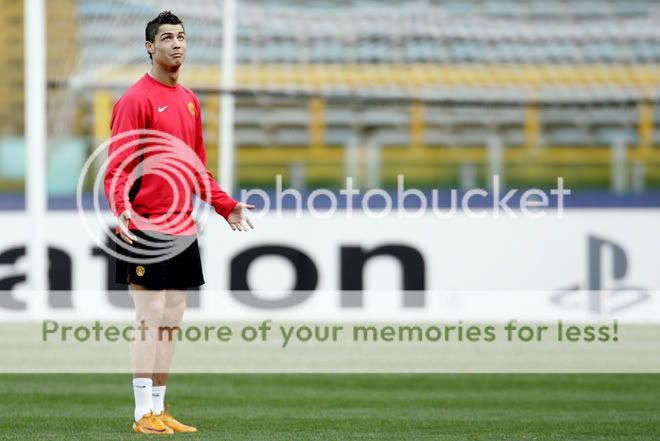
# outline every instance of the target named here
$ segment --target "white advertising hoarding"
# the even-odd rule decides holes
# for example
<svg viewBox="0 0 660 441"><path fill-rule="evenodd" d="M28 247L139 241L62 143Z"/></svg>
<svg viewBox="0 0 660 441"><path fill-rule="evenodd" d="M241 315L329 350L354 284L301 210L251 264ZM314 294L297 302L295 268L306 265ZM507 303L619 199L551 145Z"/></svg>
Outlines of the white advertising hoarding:
<svg viewBox="0 0 660 441"><path fill-rule="evenodd" d="M581 311L586 319L628 309L648 317L651 293L660 288L660 273L656 268L660 251L660 210L598 210L568 210L561 218L550 216L539 219L505 217L476 219L458 215L444 220L430 214L413 220L393 216L377 219L362 215L343 216L340 212L327 220L308 215L268 215L255 219L256 229L246 233L232 232L220 217L210 216L199 235L207 282L199 296L189 301L189 314L205 318L255 316L265 312L320 319L355 318L385 319L397 313L433 314L434 293L444 293L443 303L461 302L464 316L499 318L498 309L488 302L466 299L469 292L500 294L499 310L515 303L527 292L546 292L541 303L527 305L531 317L543 318L543 305L552 304L564 312ZM105 310L109 316L130 317L130 299L124 292L106 295L113 279L108 258L89 235L76 212L50 212L46 223L47 238L51 251L51 287L54 291L40 312L82 318ZM25 291L24 276L29 269L23 251L29 230L24 213L4 212L0 224L0 292L0 319L27 317L33 297ZM102 227L95 232L103 243ZM90 212L88 225L96 225Z"/></svg>

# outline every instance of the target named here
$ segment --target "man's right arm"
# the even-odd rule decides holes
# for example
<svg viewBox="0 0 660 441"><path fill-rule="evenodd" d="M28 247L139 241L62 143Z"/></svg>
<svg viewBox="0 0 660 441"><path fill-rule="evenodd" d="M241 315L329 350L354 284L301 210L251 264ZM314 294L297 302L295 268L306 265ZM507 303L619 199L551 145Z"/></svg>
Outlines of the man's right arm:
<svg viewBox="0 0 660 441"><path fill-rule="evenodd" d="M108 165L104 179L104 189L110 208L118 218L127 211L131 209L128 192L135 178L132 174L139 162L139 149L140 135L138 131L147 127L146 117L143 106L139 97L131 96L124 96L116 104L113 110L111 124L112 140L109 147L108 156Z"/></svg>

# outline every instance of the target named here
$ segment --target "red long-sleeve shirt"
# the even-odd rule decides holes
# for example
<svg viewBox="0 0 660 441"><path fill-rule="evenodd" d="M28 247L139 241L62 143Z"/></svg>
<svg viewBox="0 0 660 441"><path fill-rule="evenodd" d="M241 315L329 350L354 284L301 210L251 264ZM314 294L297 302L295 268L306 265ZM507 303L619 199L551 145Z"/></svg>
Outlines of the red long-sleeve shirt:
<svg viewBox="0 0 660 441"><path fill-rule="evenodd" d="M200 105L194 93L181 85L169 86L159 82L146 73L139 81L129 88L115 105L111 119L112 139L108 153L109 159L104 181L105 193L112 211L118 216L128 209L135 214L129 228L144 230L155 230L173 234L193 234L197 231L191 215L193 194L212 205L216 212L226 219L237 203L221 189L207 168L206 151L204 147ZM129 131L144 131L125 136Z"/></svg>

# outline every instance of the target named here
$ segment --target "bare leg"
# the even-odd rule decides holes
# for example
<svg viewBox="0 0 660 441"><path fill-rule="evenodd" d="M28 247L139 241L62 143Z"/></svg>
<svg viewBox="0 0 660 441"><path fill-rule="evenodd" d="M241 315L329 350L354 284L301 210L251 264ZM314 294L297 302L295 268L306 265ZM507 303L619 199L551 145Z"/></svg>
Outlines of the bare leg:
<svg viewBox="0 0 660 441"><path fill-rule="evenodd" d="M166 385L171 364L175 349L176 341L178 337L179 328L184 312L186 305L186 291L182 290L166 290L166 301L162 324L163 328L162 336L157 343L157 351L155 361L155 366L153 380L153 386L159 386Z"/></svg>
<svg viewBox="0 0 660 441"><path fill-rule="evenodd" d="M156 359L159 334L159 328L162 324L165 311L166 299L166 290L153 291L139 285L131 284L131 291L136 313L134 326L133 337L131 344L131 355L133 367L133 374L134 378L152 378Z"/></svg>

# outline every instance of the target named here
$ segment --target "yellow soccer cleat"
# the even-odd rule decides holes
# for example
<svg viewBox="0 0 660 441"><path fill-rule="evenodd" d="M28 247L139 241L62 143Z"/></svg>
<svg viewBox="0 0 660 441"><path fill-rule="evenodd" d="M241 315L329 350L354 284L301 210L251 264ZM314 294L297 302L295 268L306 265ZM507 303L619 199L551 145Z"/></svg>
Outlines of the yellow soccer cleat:
<svg viewBox="0 0 660 441"><path fill-rule="evenodd" d="M197 432L197 428L183 424L178 421L172 416L168 413L169 405L166 410L157 416L163 424L175 432Z"/></svg>
<svg viewBox="0 0 660 441"><path fill-rule="evenodd" d="M164 424L153 412L149 412L142 417L139 421L133 423L133 430L138 433L151 434L159 434L163 435L168 434L173 434L174 432L171 428Z"/></svg>

